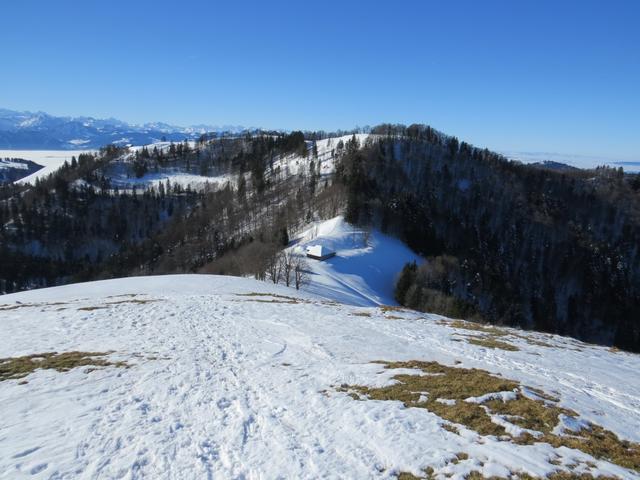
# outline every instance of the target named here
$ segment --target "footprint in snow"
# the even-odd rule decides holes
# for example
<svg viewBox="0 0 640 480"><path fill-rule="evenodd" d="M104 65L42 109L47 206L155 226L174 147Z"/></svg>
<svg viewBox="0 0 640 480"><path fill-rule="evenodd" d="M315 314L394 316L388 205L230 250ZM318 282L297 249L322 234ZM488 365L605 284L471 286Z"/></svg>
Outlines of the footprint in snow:
<svg viewBox="0 0 640 480"><path fill-rule="evenodd" d="M31 475L35 475L46 469L48 466L48 464L46 463L41 463L32 468L29 472Z"/></svg>
<svg viewBox="0 0 640 480"><path fill-rule="evenodd" d="M16 454L13 457L14 459L21 458L29 455L40 449L42 447L34 447L32 448L31 448Z"/></svg>

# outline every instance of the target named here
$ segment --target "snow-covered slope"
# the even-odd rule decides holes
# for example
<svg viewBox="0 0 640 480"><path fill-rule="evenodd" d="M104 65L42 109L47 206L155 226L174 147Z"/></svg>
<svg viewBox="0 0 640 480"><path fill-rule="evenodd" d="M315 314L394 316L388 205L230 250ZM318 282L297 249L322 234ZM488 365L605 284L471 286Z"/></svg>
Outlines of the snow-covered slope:
<svg viewBox="0 0 640 480"><path fill-rule="evenodd" d="M320 172L321 176L326 176L335 172L335 162L338 151L338 146L341 142L343 146L354 137L353 134L317 140L316 145L318 155L317 160L320 165ZM278 169L285 175L294 175L302 173L306 173L309 163L313 158L311 149L314 142L307 141L307 145L309 152L307 158L303 158L298 154L290 154L277 158L273 165L273 169ZM361 133L355 135L355 137L360 146L364 146L367 141L375 136L368 134Z"/></svg>
<svg viewBox="0 0 640 480"><path fill-rule="evenodd" d="M405 264L412 261L420 262L420 257L411 251L407 246L397 239L383 234L376 230L367 231L353 226L344 221L344 217L340 216L330 220L316 223L304 231L294 242L292 249L297 254L304 255L307 246L322 245L335 252L335 256L323 261L308 259L309 273L309 284L303 288L325 298L352 305L366 306L385 305L396 305L393 294L395 279Z"/></svg>
<svg viewBox="0 0 640 480"><path fill-rule="evenodd" d="M41 169L31 174L16 181L16 183L24 184L25 183L34 183L36 179L43 178L56 171L66 162L70 163L73 156L77 157L83 153L90 153L95 152L92 150L0 150L0 157L18 158L28 160L43 166Z"/></svg>
<svg viewBox="0 0 640 480"><path fill-rule="evenodd" d="M5 183L10 183L32 174L42 168L42 166L28 160L12 157L2 157L0 151L0 184Z"/></svg>
<svg viewBox="0 0 640 480"><path fill-rule="evenodd" d="M20 379L0 381L0 478L267 478L394 478L401 470L417 474L429 466L438 475L459 478L472 471L495 476L518 471L540 476L574 463L573 470L637 479L636 473L572 449L541 443L519 445L461 427L457 434L439 417L423 408L406 408L397 401L354 400L340 385L386 385L392 373L373 360L425 360L462 368L480 368L556 395L561 405L627 439L640 441L640 357L557 337L531 333L509 338L519 351L492 349L462 341L469 332L435 315L341 305L313 295L248 279L210 276L180 275L119 279L30 291L0 297L0 359L54 351L109 352L110 361L125 361L129 367L75 368L68 371L38 370Z"/></svg>

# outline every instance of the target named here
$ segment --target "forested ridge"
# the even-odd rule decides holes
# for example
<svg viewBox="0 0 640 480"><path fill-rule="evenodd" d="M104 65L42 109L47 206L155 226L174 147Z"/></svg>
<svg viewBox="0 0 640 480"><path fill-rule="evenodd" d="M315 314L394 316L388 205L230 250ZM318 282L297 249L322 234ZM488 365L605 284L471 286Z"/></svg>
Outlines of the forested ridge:
<svg viewBox="0 0 640 480"><path fill-rule="evenodd" d="M127 150L111 146L105 147L96 155L84 154L34 186L8 185L0 188L0 292L10 292L77 281L132 275L207 271L230 274L264 274L266 259L288 242L288 233L316 215L327 216L340 213L341 186L333 186L328 179L321 181L317 166L317 151L300 131L289 134L255 134L233 138L203 138L193 148L186 143L172 144L167 151L143 148L123 160ZM133 180L149 172L174 171L204 175L227 175L231 180L221 185L213 184L197 190L167 181L145 188L123 187L113 184L112 174L124 167ZM305 164L299 173L291 175L272 164L276 157L302 154ZM234 261L220 261L228 252Z"/></svg>
<svg viewBox="0 0 640 480"><path fill-rule="evenodd" d="M590 341L603 342L638 351L640 346L640 182L637 175L623 175L622 170L607 168L557 171L509 162L498 154L475 148L423 125L409 127L385 125L373 129L378 141L344 156L336 176L347 188L347 219L353 222L373 224L401 238L412 248L427 257L425 265L407 265L400 276L396 291L397 301L409 307L453 316L474 317L491 322L570 335Z"/></svg>
<svg viewBox="0 0 640 480"><path fill-rule="evenodd" d="M330 135L323 133L254 132L236 136L202 136L197 143L173 143L166 149L151 147L131 151L110 145L94 155L84 154L34 186L10 184L0 187L0 291L4 293L71 282L123 276L191 272L265 276L274 255L288 243L290 235L310 221L344 213L348 221L377 228L398 237L427 259L423 265L407 265L397 280L396 297L400 304L419 310L558 333L638 351L640 347L640 178L609 167L589 170L543 168L511 162L493 152L476 148L424 125L374 127L363 145L355 137L332 145L330 154L336 172L321 173L316 141ZM135 180L175 171L223 181L196 189L166 180L140 187ZM283 167L282 158L293 158L299 167L293 174Z"/></svg>

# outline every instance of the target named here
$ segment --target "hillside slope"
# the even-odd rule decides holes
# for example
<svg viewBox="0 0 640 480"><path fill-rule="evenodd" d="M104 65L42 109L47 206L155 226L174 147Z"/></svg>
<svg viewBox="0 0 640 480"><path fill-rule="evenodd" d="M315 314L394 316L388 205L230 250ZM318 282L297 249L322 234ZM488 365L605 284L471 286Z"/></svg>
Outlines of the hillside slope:
<svg viewBox="0 0 640 480"><path fill-rule="evenodd" d="M410 311L346 306L306 293L242 278L189 275L119 279L30 291L1 297L0 384L0 478L393 478L402 472L461 478L473 470L487 476L531 475L543 476L558 470L638 478L638 472L621 466L637 460L638 444L624 444L607 433L605 438L618 449L608 462L605 458L614 451L567 448L563 442L599 431L596 424L629 441L640 442L637 426L640 422L640 357L555 336L479 327ZM536 408L569 408L553 419L554 429L541 437L531 428L518 427L518 417L493 414L489 422L503 434L489 434L447 408L496 408L523 403L525 398L537 398ZM407 373L405 380L433 381L456 372L462 373L457 400L439 390L437 399L422 390L405 398L408 408L398 401L367 400L362 388L390 385L392 374ZM489 382L522 382L510 391L494 393L485 398L463 398L482 386L469 381L482 373ZM82 351L95 358L76 363L46 353ZM439 362L435 364L387 365L373 362L381 360ZM541 441L518 444L514 438L529 432ZM27 375L29 362L60 369L40 369ZM511 349L492 348L497 338ZM442 373L420 373L435 365ZM545 441L550 437L561 443L554 447ZM15 358L37 354L36 359ZM499 377L468 368L483 369Z"/></svg>
<svg viewBox="0 0 640 480"><path fill-rule="evenodd" d="M396 305L394 298L394 286L395 280L405 263L415 261L420 263L421 259L399 240L375 230L366 230L349 224L340 216L323 222L316 222L302 233L295 241L291 249L297 254L304 255L308 246L323 245L337 254L324 261L308 260L309 272L309 284L304 286L305 290L328 299L351 305L363 306Z"/></svg>

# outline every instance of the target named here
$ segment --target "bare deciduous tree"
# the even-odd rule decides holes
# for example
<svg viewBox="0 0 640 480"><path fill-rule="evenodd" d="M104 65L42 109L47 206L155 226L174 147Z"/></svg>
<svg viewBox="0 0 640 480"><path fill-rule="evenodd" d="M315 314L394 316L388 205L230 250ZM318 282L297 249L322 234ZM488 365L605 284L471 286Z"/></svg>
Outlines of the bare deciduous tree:
<svg viewBox="0 0 640 480"><path fill-rule="evenodd" d="M296 257L291 251L282 251L279 256L279 261L281 276L287 286L290 286L292 280L291 275L293 271L294 265L294 261Z"/></svg>
<svg viewBox="0 0 640 480"><path fill-rule="evenodd" d="M281 276L281 268L280 253L276 252L269 256L267 260L266 271L269 277L274 284L278 284Z"/></svg>
<svg viewBox="0 0 640 480"><path fill-rule="evenodd" d="M302 285L307 284L309 279L308 272L308 265L305 259L301 256L297 256L294 261L294 268L293 266L295 285L295 287L298 291Z"/></svg>
<svg viewBox="0 0 640 480"><path fill-rule="evenodd" d="M363 233L363 247L366 248L370 246L371 237L372 233L371 231L371 227L368 226L364 228Z"/></svg>

